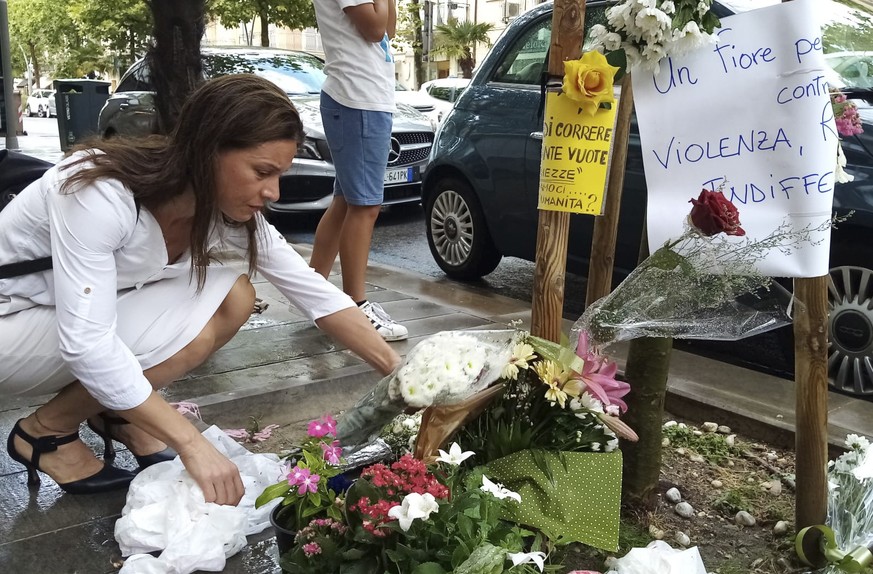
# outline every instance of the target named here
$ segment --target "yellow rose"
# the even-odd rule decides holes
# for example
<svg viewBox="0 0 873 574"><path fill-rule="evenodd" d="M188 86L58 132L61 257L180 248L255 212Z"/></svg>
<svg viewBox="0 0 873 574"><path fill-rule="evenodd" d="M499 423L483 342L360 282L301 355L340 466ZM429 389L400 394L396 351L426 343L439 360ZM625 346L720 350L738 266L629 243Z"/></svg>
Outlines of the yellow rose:
<svg viewBox="0 0 873 574"><path fill-rule="evenodd" d="M583 54L579 60L564 61L565 74L563 81L563 91L565 95L578 102L585 111L591 115L595 114L601 103L614 103L613 86L613 79L619 68L609 65L604 55L596 51L590 51Z"/></svg>

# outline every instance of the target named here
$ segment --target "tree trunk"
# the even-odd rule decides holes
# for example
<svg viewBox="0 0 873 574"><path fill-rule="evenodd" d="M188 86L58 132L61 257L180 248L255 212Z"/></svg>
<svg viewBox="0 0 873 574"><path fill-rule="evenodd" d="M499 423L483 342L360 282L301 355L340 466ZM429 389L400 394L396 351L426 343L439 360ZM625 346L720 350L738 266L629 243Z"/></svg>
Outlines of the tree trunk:
<svg viewBox="0 0 873 574"><path fill-rule="evenodd" d="M32 65L33 71L32 82L36 82L38 88L42 87L39 84L41 75L41 71L40 67L39 60L36 48L34 44L30 43L28 46L30 53L30 58ZM28 94L33 88L33 84L28 87ZM27 64L25 61L25 67Z"/></svg>
<svg viewBox="0 0 873 574"><path fill-rule="evenodd" d="M641 338L631 340L624 377L631 386L631 391L625 398L629 408L622 418L641 437L637 443L626 442L622 444L623 459L623 489L625 502L650 507L654 504L659 480L661 462L663 413L672 342L671 338Z"/></svg>
<svg viewBox="0 0 873 574"><path fill-rule="evenodd" d="M269 22L268 15L265 9L261 9L259 13L260 26L261 36L261 47L270 47L269 36Z"/></svg>
<svg viewBox="0 0 873 574"><path fill-rule="evenodd" d="M202 80L202 65L200 49L200 42L205 28L204 19L204 8L205 0L190 0L183 2L176 0L150 0L149 4L154 17L153 45L148 49L147 58L154 87L159 129L160 133L169 133L174 128L181 108L188 96Z"/></svg>
<svg viewBox="0 0 873 574"><path fill-rule="evenodd" d="M416 89L420 87L421 83L427 80L425 66L423 60L423 45L424 41L423 32L423 28L424 22L420 15L423 8L418 0L410 0L409 6L410 14L414 15L413 28L413 52Z"/></svg>

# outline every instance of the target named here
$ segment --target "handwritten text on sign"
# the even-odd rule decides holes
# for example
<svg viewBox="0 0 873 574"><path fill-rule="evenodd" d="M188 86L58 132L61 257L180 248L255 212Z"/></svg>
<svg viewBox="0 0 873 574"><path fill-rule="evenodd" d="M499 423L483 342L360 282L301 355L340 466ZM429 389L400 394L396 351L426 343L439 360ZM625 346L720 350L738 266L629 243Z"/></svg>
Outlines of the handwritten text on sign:
<svg viewBox="0 0 873 574"><path fill-rule="evenodd" d="M683 58L663 60L658 75L633 69L633 85L648 191L648 228L650 245L655 248L683 233L683 215L690 211L689 198L697 196L701 188L715 189L722 185L726 197L739 209L741 222L750 238L763 239L785 221L795 229L816 228L830 217L835 179L837 136L828 90L829 69L825 63L816 10L823 9L810 0L796 0L722 19L717 42ZM790 257L774 249L756 264L761 273L774 276L807 277L824 275L828 269L829 233L822 232L815 243L798 244Z"/></svg>
<svg viewBox="0 0 873 574"><path fill-rule="evenodd" d="M615 107L609 110L601 109L593 116L583 112L575 101L563 95L548 92L546 106L548 116L544 122L538 209L600 215L602 211L609 153L615 118Z"/></svg>

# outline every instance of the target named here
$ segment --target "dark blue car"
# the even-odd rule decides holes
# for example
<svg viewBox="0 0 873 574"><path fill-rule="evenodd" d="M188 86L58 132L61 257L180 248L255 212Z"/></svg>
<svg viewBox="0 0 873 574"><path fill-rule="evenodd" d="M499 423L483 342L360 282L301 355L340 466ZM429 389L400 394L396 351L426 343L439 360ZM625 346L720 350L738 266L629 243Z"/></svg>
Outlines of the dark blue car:
<svg viewBox="0 0 873 574"><path fill-rule="evenodd" d="M504 255L534 260L538 216L537 205L543 122L540 84L550 43L553 5L550 1L530 10L511 23L479 66L473 79L441 126L424 179L423 200L430 249L438 265L450 277L466 280L482 277L495 269ZM848 163L846 170L855 176L854 182L835 186L834 212L853 215L832 232L829 337L829 372L832 385L842 392L873 397L873 204L873 79L866 72L873 74L873 37L866 33L873 15L860 4L846 0L822 0L835 5L825 13L845 15L848 11L862 27L822 21L825 37L837 34L840 51L824 55L842 89L856 102L865 125L863 134L842 140ZM615 264L618 278L636 266L645 213L646 185L638 135L634 126L630 137ZM568 266L569 271L586 274L593 227L592 216L571 215ZM586 27L604 22L609 2L589 1L586 8ZM720 17L732 14L729 0L713 6Z"/></svg>

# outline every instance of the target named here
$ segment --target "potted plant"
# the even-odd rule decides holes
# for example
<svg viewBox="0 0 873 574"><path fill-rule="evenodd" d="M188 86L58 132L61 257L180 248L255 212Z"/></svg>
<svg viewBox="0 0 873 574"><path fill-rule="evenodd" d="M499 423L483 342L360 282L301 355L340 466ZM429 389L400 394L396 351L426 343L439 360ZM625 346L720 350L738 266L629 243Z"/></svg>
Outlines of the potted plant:
<svg viewBox="0 0 873 574"><path fill-rule="evenodd" d="M310 422L307 429L308 439L289 455L288 472L279 482L266 488L256 500L256 508L278 498L282 500L272 511L270 518L276 532L280 555L292 547L295 533L307 525L315 518L328 518L340 521L342 514L337 502L338 498L332 479L342 473L342 450L336 439L336 422L329 414Z"/></svg>

